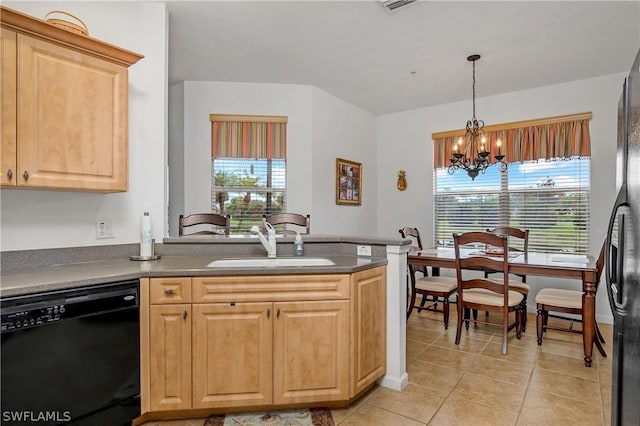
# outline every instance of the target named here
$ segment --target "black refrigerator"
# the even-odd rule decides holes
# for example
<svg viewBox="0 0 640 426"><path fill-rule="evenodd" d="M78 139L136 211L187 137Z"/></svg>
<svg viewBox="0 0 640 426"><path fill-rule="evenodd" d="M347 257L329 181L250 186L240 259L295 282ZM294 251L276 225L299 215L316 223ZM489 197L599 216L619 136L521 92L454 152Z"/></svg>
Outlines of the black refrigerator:
<svg viewBox="0 0 640 426"><path fill-rule="evenodd" d="M605 266L606 270L606 285L614 321L612 378L611 425L640 425L640 51L638 51L631 72L624 82L623 90L618 109L618 122L616 184L618 193L608 226Z"/></svg>

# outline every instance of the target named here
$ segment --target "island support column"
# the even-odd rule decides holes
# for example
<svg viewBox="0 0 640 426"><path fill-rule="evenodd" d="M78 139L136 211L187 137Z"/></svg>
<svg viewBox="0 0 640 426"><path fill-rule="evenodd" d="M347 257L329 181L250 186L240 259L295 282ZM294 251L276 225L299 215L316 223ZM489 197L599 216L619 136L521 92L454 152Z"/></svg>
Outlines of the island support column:
<svg viewBox="0 0 640 426"><path fill-rule="evenodd" d="M406 276L407 255L410 245L386 245L388 263L387 268L387 307L386 374L377 383L382 386L401 392L408 384L408 375L406 369L406 311L407 295Z"/></svg>

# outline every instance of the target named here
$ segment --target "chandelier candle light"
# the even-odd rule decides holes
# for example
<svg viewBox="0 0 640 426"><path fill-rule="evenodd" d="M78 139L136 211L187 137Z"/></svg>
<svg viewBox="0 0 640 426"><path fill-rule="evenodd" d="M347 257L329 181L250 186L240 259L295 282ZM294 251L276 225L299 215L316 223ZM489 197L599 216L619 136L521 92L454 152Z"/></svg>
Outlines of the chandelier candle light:
<svg viewBox="0 0 640 426"><path fill-rule="evenodd" d="M460 137L452 147L453 151L452 157L450 160L451 164L448 168L448 173L453 174L459 169L466 171L473 181L480 173L484 173L489 166L499 163L501 172L503 172L507 169L507 165L503 160L505 156L501 152L501 141L497 139L496 144L498 151L498 155L493 156L498 163L491 163L491 155L487 148L487 144L484 129L484 121L476 119L475 104L475 62L480 59L481 55L475 54L467 57L467 60L472 62L473 66L473 118L466 123L466 132L464 138Z"/></svg>

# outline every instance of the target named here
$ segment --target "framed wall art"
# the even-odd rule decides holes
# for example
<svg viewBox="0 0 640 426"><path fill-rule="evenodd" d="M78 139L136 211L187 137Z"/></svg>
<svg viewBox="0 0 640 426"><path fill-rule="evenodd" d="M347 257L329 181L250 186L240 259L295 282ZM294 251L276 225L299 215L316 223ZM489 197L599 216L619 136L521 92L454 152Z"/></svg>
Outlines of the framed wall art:
<svg viewBox="0 0 640 426"><path fill-rule="evenodd" d="M336 204L341 205L361 205L362 195L362 164L360 163L338 158L336 160Z"/></svg>

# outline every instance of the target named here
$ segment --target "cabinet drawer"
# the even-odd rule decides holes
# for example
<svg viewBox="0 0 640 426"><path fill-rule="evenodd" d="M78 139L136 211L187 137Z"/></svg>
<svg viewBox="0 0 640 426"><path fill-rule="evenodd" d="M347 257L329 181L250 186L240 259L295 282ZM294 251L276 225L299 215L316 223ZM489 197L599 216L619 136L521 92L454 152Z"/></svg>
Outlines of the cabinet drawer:
<svg viewBox="0 0 640 426"><path fill-rule="evenodd" d="M187 277L165 277L161 278L151 278L150 283L150 304L166 304L187 303L191 302L191 278Z"/></svg>
<svg viewBox="0 0 640 426"><path fill-rule="evenodd" d="M339 275L294 275L272 276L256 276L192 277L193 297L193 303L236 302L285 301L325 300L346 299L350 297L350 275L346 274Z"/></svg>

